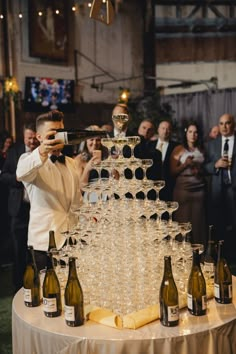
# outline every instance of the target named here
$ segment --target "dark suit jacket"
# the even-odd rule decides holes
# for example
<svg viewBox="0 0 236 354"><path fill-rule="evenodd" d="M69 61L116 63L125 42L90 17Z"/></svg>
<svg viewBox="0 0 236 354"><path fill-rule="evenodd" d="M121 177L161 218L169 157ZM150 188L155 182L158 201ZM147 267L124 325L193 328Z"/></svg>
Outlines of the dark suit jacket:
<svg viewBox="0 0 236 354"><path fill-rule="evenodd" d="M3 167L2 172L0 176L0 180L3 184L8 185L9 189L8 207L8 211L11 216L16 216L19 214L20 210L23 200L24 191L24 187L22 183L16 180L16 171L17 165L19 158L25 151L25 144L14 144L9 150L7 154L6 160Z"/></svg>
<svg viewBox="0 0 236 354"><path fill-rule="evenodd" d="M170 158L171 154L174 149L179 143L173 141L169 141L168 147L166 153L165 158L162 164L162 179L165 180L165 186L160 192L160 198L167 201L168 200L172 200L173 198L173 192L175 181L170 172ZM158 143L158 138L157 140L151 141L150 142L150 149L152 150L156 150L156 147Z"/></svg>
<svg viewBox="0 0 236 354"><path fill-rule="evenodd" d="M216 161L219 160L222 154L222 137L218 136L216 139L209 141L206 150L206 158L205 162L204 167L206 174L211 175L211 200L214 205L221 203L222 181L222 169L216 169L215 166ZM236 134L233 149L231 172L232 187L235 192L236 190Z"/></svg>

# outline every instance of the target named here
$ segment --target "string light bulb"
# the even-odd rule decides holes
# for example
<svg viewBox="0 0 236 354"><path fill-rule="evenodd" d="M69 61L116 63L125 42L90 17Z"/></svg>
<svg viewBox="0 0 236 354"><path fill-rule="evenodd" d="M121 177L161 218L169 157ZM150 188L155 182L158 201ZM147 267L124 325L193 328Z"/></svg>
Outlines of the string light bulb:
<svg viewBox="0 0 236 354"><path fill-rule="evenodd" d="M58 16L60 13L61 12L57 9L56 8L55 12Z"/></svg>
<svg viewBox="0 0 236 354"><path fill-rule="evenodd" d="M21 20L23 18L23 14L20 12L18 16Z"/></svg>
<svg viewBox="0 0 236 354"><path fill-rule="evenodd" d="M125 105L128 101L130 94L130 90L128 89L120 88L119 102L121 103L125 103Z"/></svg>

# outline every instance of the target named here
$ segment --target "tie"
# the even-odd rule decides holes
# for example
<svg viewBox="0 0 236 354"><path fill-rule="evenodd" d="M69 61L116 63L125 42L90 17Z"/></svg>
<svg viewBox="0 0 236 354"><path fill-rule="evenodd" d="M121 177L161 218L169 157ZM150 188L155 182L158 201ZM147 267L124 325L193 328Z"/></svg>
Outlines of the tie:
<svg viewBox="0 0 236 354"><path fill-rule="evenodd" d="M65 156L63 155L55 156L57 155L51 155L50 158L53 163L55 163L57 160L60 164L61 163L65 164Z"/></svg>
<svg viewBox="0 0 236 354"><path fill-rule="evenodd" d="M229 172L228 168L224 168L222 171L223 184L224 183L226 185L230 184L229 173ZM229 141L228 137L225 141L223 149L223 157L228 158L229 145L228 142Z"/></svg>
<svg viewBox="0 0 236 354"><path fill-rule="evenodd" d="M165 143L161 142L158 144L158 149L162 154L163 144Z"/></svg>

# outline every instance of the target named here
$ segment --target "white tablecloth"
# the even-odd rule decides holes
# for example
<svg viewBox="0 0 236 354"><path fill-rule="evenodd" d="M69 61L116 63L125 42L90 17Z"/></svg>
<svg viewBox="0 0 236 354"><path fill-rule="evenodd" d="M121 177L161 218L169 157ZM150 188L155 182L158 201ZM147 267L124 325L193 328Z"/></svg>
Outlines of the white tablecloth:
<svg viewBox="0 0 236 354"><path fill-rule="evenodd" d="M87 321L84 326L72 328L66 325L63 315L56 318L48 318L44 316L42 306L34 308L27 308L23 302L23 289L19 290L13 299L12 310L12 322L13 354L133 354L236 354L236 280L234 277L234 299L233 304L223 305L217 304L214 299L209 301L207 315L200 317L196 317L189 314L187 310L182 310L180 314L180 325L176 327L170 328L163 327L158 320L154 322L136 330L120 330L104 326L91 321Z"/></svg>

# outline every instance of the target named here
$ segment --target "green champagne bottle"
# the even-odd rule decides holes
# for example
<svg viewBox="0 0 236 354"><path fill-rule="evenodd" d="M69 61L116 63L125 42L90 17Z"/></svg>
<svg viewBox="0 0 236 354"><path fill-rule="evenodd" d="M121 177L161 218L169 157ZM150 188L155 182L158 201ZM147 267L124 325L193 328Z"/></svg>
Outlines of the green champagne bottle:
<svg viewBox="0 0 236 354"><path fill-rule="evenodd" d="M43 306L44 314L48 317L56 317L61 315L62 310L61 297L61 293L59 281L53 267L53 263L52 256L50 252L48 252L47 255L47 261L46 272L43 284Z"/></svg>
<svg viewBox="0 0 236 354"><path fill-rule="evenodd" d="M28 259L26 268L23 279L24 297L24 302L26 306L31 307L35 307L40 305L40 282L39 275L35 261L34 254L34 250L32 246L28 246Z"/></svg>
<svg viewBox="0 0 236 354"><path fill-rule="evenodd" d="M227 304L232 302L232 275L229 267L226 260L223 255L223 240L222 240L218 242L218 255L216 267L215 271L214 286L214 291L215 299L218 303Z"/></svg>
<svg viewBox="0 0 236 354"><path fill-rule="evenodd" d="M192 266L190 274L188 281L187 298L188 309L190 313L196 316L206 315L207 306L206 285L206 284L204 276L201 269L200 262L199 250L198 249L194 249L193 251Z"/></svg>
<svg viewBox="0 0 236 354"><path fill-rule="evenodd" d="M160 320L162 325L170 327L173 326L177 326L179 323L179 311L178 292L173 276L172 272L171 261L171 256L164 256L164 272L160 290L159 298L160 302Z"/></svg>
<svg viewBox="0 0 236 354"><path fill-rule="evenodd" d="M52 250L50 249L54 249L58 248L56 246L55 238L55 234L53 230L50 230L49 233L49 240L48 251Z"/></svg>
<svg viewBox="0 0 236 354"><path fill-rule="evenodd" d="M83 325L84 321L84 313L83 292L77 275L76 268L76 257L69 257L69 273L64 295L65 301L65 318L67 326L79 326Z"/></svg>

